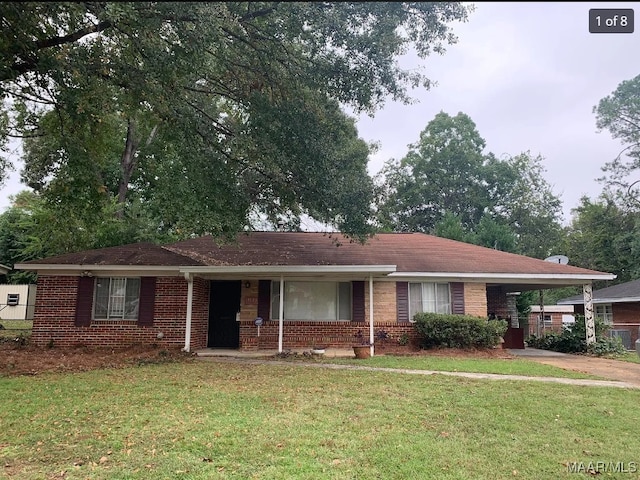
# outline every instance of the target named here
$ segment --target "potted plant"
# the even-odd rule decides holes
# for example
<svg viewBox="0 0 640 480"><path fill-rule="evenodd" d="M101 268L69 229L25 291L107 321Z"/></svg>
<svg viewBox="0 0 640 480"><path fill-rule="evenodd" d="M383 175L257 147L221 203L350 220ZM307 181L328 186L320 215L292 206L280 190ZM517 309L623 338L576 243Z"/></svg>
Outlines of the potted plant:
<svg viewBox="0 0 640 480"><path fill-rule="evenodd" d="M358 342L352 346L356 359L365 359L371 357L371 348L372 344L363 334L361 329L354 335Z"/></svg>

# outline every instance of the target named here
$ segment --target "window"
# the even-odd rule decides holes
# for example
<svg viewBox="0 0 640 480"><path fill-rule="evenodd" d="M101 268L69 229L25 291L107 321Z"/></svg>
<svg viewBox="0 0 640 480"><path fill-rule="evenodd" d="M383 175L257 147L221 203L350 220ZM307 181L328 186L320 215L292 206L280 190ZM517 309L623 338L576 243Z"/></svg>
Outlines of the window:
<svg viewBox="0 0 640 480"><path fill-rule="evenodd" d="M549 314L544 314L544 323L545 325L549 325L552 324L552 316Z"/></svg>
<svg viewBox="0 0 640 480"><path fill-rule="evenodd" d="M351 320L351 282L317 282L289 281L284 283L284 320L293 320L330 321L343 320ZM271 290L272 294L271 313L271 319L279 319L280 291L280 282L273 281Z"/></svg>
<svg viewBox="0 0 640 480"><path fill-rule="evenodd" d="M575 316L568 314L563 314L562 317L562 325L565 327L571 327L574 323L575 325Z"/></svg>
<svg viewBox="0 0 640 480"><path fill-rule="evenodd" d="M138 320L138 311L140 288L140 278L110 277L112 278L96 278L95 288L94 315L94 319L99 320L121 319L132 320Z"/></svg>
<svg viewBox="0 0 640 480"><path fill-rule="evenodd" d="M20 295L18 294L7 294L7 305L10 306L15 306L19 305L19 299Z"/></svg>
<svg viewBox="0 0 640 480"><path fill-rule="evenodd" d="M599 304L594 306L594 313L596 318L603 321L606 325L613 325L613 321L612 304Z"/></svg>
<svg viewBox="0 0 640 480"><path fill-rule="evenodd" d="M449 283L409 283L409 318L412 320L415 314L425 312L450 314L451 310Z"/></svg>

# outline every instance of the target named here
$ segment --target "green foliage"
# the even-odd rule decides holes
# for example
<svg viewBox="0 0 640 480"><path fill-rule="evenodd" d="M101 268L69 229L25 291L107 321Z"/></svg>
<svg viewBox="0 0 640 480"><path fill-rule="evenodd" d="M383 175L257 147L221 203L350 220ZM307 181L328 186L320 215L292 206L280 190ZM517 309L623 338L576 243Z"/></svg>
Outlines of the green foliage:
<svg viewBox="0 0 640 480"><path fill-rule="evenodd" d="M549 255L561 240L561 203L543 177L542 159L525 152L513 157L498 159L491 153L484 153L485 143L469 116L461 112L453 117L440 111L420 134L420 139L400 161L394 159L387 161L376 180L379 191L377 203L378 220L384 229L398 231L420 231L502 250L543 258Z"/></svg>
<svg viewBox="0 0 640 480"><path fill-rule="evenodd" d="M54 204L36 193L24 191L12 198L12 206L0 215L0 263L12 267L16 263L87 249L100 248L142 241L168 242L177 238L157 230L153 221L141 213L136 215L132 208L121 218L115 215L117 205L113 202L102 209L83 215L79 212L70 212ZM9 283L35 283L35 273L11 270L7 275Z"/></svg>
<svg viewBox="0 0 640 480"><path fill-rule="evenodd" d="M422 348L431 348L440 346L456 348L488 348L497 346L500 342L500 338L504 336L507 328L507 322L503 320L488 320L483 318L466 315L457 315L426 313L418 313L414 318L414 325L420 336Z"/></svg>
<svg viewBox="0 0 640 480"><path fill-rule="evenodd" d="M7 99L0 117L0 141L9 133L26 136L24 180L61 213L77 215L83 222L90 222L90 212L114 213L119 220L140 213L161 233L181 236L208 233L224 238L253 226L253 213L272 222L286 216L295 224L305 214L362 240L372 232L372 184L366 170L369 148L357 135L353 120L340 110L346 104L357 112L373 112L387 97L409 102L408 88L419 86L429 89L430 81L423 73L403 70L395 59L412 45L422 59L456 41L447 23L466 19L469 8L457 2L275 2L238 2L18 3L0 3L4 27L0 33L0 94Z"/></svg>
<svg viewBox="0 0 640 480"><path fill-rule="evenodd" d="M398 344L402 346L404 346L408 345L410 340L409 335L405 332L403 332L398 338Z"/></svg>
<svg viewBox="0 0 640 480"><path fill-rule="evenodd" d="M596 342L590 345L586 344L586 327L584 316L576 315L576 320L573 325L565 327L560 334L554 332L539 336L532 335L527 340L527 345L533 348L537 348L565 353L587 353L599 356L614 354L623 354L625 350L620 338L614 337L608 337L606 334L610 327L601 320L595 318L594 321L596 333Z"/></svg>
<svg viewBox="0 0 640 480"><path fill-rule="evenodd" d="M602 194L596 201L592 200L586 197L582 198L579 206L573 210L573 218L567 232L566 251L572 264L586 268L617 274L614 284L630 281L640 276L640 244L638 240L640 232L640 212L625 211L621 208L609 197ZM596 289L609 285L593 284Z"/></svg>
<svg viewBox="0 0 640 480"><path fill-rule="evenodd" d="M620 140L625 146L616 158L606 163L602 170L606 175L599 179L605 186L605 193L615 198L617 203L626 208L637 210L640 206L640 178L638 174L640 167L640 74L632 79L621 82L614 92L601 100L592 110L596 115L596 124L599 129L608 129L612 137Z"/></svg>

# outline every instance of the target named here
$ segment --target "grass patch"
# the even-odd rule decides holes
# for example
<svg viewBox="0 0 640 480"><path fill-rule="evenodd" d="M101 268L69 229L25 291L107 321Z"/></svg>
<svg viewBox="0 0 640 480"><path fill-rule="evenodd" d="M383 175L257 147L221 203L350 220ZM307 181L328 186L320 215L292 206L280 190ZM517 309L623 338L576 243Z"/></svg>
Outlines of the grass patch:
<svg viewBox="0 0 640 480"><path fill-rule="evenodd" d="M510 359L455 358L451 357L431 356L396 356L378 355L365 360L345 359L339 358L326 360L330 363L364 365L374 367L421 370L500 374L534 376L540 376L583 379L603 379L595 376L551 366L520 358Z"/></svg>
<svg viewBox="0 0 640 480"><path fill-rule="evenodd" d="M639 357L637 353L634 349L634 351L627 351L623 354L621 355L609 356L605 356L601 358L607 358L634 363L640 363L640 355Z"/></svg>
<svg viewBox="0 0 640 480"><path fill-rule="evenodd" d="M4 328L0 329L0 338L7 338L21 336L30 336L32 328L33 322L32 320L12 320L0 319L0 323Z"/></svg>
<svg viewBox="0 0 640 480"><path fill-rule="evenodd" d="M34 377L0 378L0 457L6 476L24 479L136 479L159 478L202 479L369 479L392 478L449 479L577 478L566 466L576 462L637 462L640 445L638 430L640 391L614 388L582 387L531 382L484 381L440 376L412 376L381 372L307 369L294 365L254 365L201 361L193 363L164 364L70 374L50 374Z"/></svg>

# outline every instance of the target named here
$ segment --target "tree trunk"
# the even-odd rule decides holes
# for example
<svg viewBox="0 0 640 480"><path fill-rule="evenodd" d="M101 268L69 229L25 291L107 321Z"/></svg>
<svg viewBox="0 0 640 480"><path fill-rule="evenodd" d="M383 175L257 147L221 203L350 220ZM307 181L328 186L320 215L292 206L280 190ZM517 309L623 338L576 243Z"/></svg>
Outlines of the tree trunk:
<svg viewBox="0 0 640 480"><path fill-rule="evenodd" d="M127 135L124 152L123 152L120 163L122 174L118 190L118 204L120 207L115 215L119 218L123 218L124 212L123 206L126 201L129 188L129 184L134 171L137 165L137 160L136 155L138 152L139 139L136 138L136 126L134 121L129 118L128 123ZM158 125L154 126L147 139L145 146L149 146L155 136Z"/></svg>

